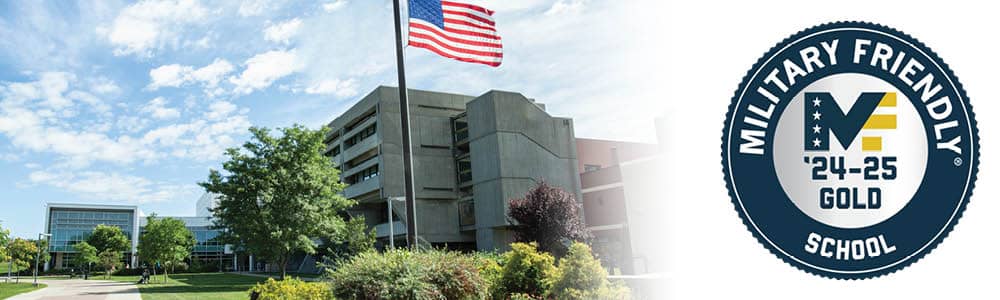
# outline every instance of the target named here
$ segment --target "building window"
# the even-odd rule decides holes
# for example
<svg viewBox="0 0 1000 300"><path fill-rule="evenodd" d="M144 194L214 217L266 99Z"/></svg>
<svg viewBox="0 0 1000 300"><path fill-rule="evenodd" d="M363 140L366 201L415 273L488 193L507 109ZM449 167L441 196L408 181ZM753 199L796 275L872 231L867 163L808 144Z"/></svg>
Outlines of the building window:
<svg viewBox="0 0 1000 300"><path fill-rule="evenodd" d="M371 126L367 127L345 141L345 147L350 147L360 142L366 138L375 134L376 130L376 124L372 124Z"/></svg>
<svg viewBox="0 0 1000 300"><path fill-rule="evenodd" d="M587 172L596 171L601 169L601 166L599 165L585 164L584 167L584 171Z"/></svg>
<svg viewBox="0 0 1000 300"><path fill-rule="evenodd" d="M377 164L373 166L347 177L346 183L350 184L354 184L358 183L374 178L378 176L378 166Z"/></svg>
<svg viewBox="0 0 1000 300"><path fill-rule="evenodd" d="M325 154L329 157L334 157L340 154L340 146L336 146L333 148Z"/></svg>

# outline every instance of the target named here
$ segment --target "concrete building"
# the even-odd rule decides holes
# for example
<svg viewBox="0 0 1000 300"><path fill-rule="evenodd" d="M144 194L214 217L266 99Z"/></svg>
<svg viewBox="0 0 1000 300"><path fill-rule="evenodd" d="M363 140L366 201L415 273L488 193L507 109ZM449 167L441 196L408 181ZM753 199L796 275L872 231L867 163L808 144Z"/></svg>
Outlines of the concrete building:
<svg viewBox="0 0 1000 300"><path fill-rule="evenodd" d="M510 199L522 196L541 179L573 193L581 200L577 154L572 119L549 116L543 105L518 93L491 91L477 97L416 90L409 90L414 180L417 211L417 229L422 243L459 249L506 249L513 238L505 213ZM397 88L378 87L328 124L331 130L325 141L327 145L326 153L342 170L341 179L349 185L344 192L345 196L360 201L352 214L364 216L369 224L376 229L380 245L387 244L391 225L397 245L405 245L405 208L399 200L403 197L401 130ZM389 223L389 206L393 206L392 215L393 223Z"/></svg>
<svg viewBox="0 0 1000 300"><path fill-rule="evenodd" d="M589 139L577 139L579 162L584 169L580 175L581 179L585 219L595 238L592 245L603 265L614 273L629 274L645 274L655 270L650 260L661 251L652 244L649 237L655 236L655 224L661 223L664 212L660 209L663 199L659 199L658 195L662 194L662 154L660 145Z"/></svg>
<svg viewBox="0 0 1000 300"><path fill-rule="evenodd" d="M61 269L73 267L73 257L77 254L72 246L81 241L85 241L96 226L102 224L120 227L130 242L130 249L125 254L125 259L131 266L135 266L137 261L135 255L138 244L140 212L136 206L51 203L46 205L45 232L51 234L49 250L51 257L50 262L44 265L44 270L55 269Z"/></svg>

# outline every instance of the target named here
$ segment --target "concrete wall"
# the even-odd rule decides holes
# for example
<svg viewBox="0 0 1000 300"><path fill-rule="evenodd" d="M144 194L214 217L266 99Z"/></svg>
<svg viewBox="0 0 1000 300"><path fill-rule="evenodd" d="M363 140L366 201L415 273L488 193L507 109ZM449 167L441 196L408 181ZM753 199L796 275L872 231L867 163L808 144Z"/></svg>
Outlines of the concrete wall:
<svg viewBox="0 0 1000 300"><path fill-rule="evenodd" d="M508 249L513 235L508 229L506 214L510 199L521 197L541 180L562 188L574 194L577 200L581 199L577 156L572 119L552 117L537 104L518 93L491 91L467 103L473 178L473 188L476 216L476 235L477 247L481 250Z"/></svg>

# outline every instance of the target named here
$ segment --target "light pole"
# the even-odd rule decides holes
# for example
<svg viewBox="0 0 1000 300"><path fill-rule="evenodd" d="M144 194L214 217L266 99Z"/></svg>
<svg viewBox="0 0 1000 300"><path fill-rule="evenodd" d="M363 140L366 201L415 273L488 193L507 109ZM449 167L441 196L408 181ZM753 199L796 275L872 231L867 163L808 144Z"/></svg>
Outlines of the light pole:
<svg viewBox="0 0 1000 300"><path fill-rule="evenodd" d="M42 249L41 250L41 245L38 246L38 251L36 255L36 259L34 269L34 282L33 284L36 288L38 285L38 266ZM41 240L43 236L47 239L52 236L51 235L51 234L44 233L40 233L39 236L38 241L40 245L41 241Z"/></svg>

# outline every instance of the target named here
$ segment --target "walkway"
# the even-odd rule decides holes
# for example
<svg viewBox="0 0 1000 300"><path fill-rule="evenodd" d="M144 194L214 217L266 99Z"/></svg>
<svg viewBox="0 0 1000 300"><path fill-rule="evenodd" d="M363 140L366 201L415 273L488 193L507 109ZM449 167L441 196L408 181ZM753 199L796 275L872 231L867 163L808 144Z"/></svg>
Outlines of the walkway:
<svg viewBox="0 0 1000 300"><path fill-rule="evenodd" d="M130 283L94 280L85 281L77 279L69 280L40 280L39 282L48 285L47 287L36 291L15 296L7 299L10 300L141 300L140 294L136 285Z"/></svg>

